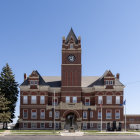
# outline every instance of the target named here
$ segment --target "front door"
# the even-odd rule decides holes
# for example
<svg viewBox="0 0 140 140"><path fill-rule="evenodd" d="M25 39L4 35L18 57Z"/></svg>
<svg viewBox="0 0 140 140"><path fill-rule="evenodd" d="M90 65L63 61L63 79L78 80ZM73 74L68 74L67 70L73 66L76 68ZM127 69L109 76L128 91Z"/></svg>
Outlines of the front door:
<svg viewBox="0 0 140 140"><path fill-rule="evenodd" d="M70 128L70 127L74 127L75 130L78 129L77 122L76 123L77 120L76 115L73 113L69 113L66 117L65 127L63 127L67 130L71 129Z"/></svg>

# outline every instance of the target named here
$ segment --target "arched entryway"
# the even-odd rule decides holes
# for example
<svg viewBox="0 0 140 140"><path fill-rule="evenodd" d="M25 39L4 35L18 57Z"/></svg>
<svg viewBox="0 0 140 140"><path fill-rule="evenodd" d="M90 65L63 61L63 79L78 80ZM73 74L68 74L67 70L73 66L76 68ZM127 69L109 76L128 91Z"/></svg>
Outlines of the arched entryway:
<svg viewBox="0 0 140 140"><path fill-rule="evenodd" d="M69 130L72 126L75 130L78 129L77 122L77 116L72 112L68 114L67 115L65 120L65 124L64 129Z"/></svg>
<svg viewBox="0 0 140 140"><path fill-rule="evenodd" d="M72 110L70 111L71 110L67 111L63 114L64 119L65 117L65 122L64 129L69 130L72 126L76 131L78 129L77 120L79 117L80 117L78 112Z"/></svg>

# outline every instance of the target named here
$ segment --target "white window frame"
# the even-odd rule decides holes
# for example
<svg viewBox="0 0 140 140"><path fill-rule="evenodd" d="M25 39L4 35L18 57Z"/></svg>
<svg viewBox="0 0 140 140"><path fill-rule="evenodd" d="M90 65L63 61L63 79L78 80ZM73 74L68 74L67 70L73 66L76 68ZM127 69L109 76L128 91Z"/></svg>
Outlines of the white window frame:
<svg viewBox="0 0 140 140"><path fill-rule="evenodd" d="M87 129L87 123L85 122L83 122L83 128L84 130Z"/></svg>
<svg viewBox="0 0 140 140"><path fill-rule="evenodd" d="M52 127L52 122L49 122L49 127Z"/></svg>
<svg viewBox="0 0 140 140"><path fill-rule="evenodd" d="M52 117L53 112L51 111L49 111L49 118L53 118Z"/></svg>
<svg viewBox="0 0 140 140"><path fill-rule="evenodd" d="M42 95L40 97L40 104L45 104L45 97L46 96ZM43 96L43 101L42 99Z"/></svg>
<svg viewBox="0 0 140 140"><path fill-rule="evenodd" d="M55 111L55 119L59 119L60 113L59 111Z"/></svg>
<svg viewBox="0 0 140 140"><path fill-rule="evenodd" d="M120 104L120 96L116 96L116 104Z"/></svg>
<svg viewBox="0 0 140 140"><path fill-rule="evenodd" d="M28 96L23 96L23 104L28 104ZM26 98L26 99L25 100L25 98Z"/></svg>
<svg viewBox="0 0 140 140"><path fill-rule="evenodd" d="M109 85L113 85L113 80L109 80Z"/></svg>
<svg viewBox="0 0 140 140"><path fill-rule="evenodd" d="M98 110L98 119L101 119L102 115L102 114L101 110Z"/></svg>
<svg viewBox="0 0 140 140"><path fill-rule="evenodd" d="M45 119L45 109L41 109L40 112L40 119ZM41 116L42 110L44 111L43 114L44 112L44 116Z"/></svg>
<svg viewBox="0 0 140 140"><path fill-rule="evenodd" d="M116 110L115 111L115 119L120 119L120 110ZM116 117L117 115L116 116L117 111L119 111L119 117Z"/></svg>
<svg viewBox="0 0 140 140"><path fill-rule="evenodd" d="M93 118L93 111L90 111L90 118Z"/></svg>
<svg viewBox="0 0 140 140"><path fill-rule="evenodd" d="M90 128L93 128L93 124L94 123L90 122Z"/></svg>
<svg viewBox="0 0 140 140"><path fill-rule="evenodd" d="M55 129L59 129L59 122L56 122L55 125Z"/></svg>
<svg viewBox="0 0 140 140"><path fill-rule="evenodd" d="M36 80L30 80L30 85L38 85L38 81Z"/></svg>
<svg viewBox="0 0 140 140"><path fill-rule="evenodd" d="M31 128L37 128L37 123L31 123ZM33 127L34 124L35 127Z"/></svg>
<svg viewBox="0 0 140 140"><path fill-rule="evenodd" d="M77 103L77 96L73 96L72 99L73 103Z"/></svg>
<svg viewBox="0 0 140 140"><path fill-rule="evenodd" d="M101 130L101 123L97 123L97 129L100 130Z"/></svg>
<svg viewBox="0 0 140 140"><path fill-rule="evenodd" d="M36 109L32 109L31 111L31 120L32 119L37 119L37 110ZM36 112L36 116L34 118L33 115L32 113L35 113L35 112L32 112L34 110L36 110Z"/></svg>
<svg viewBox="0 0 140 140"><path fill-rule="evenodd" d="M106 110L106 115L106 119L112 119L112 110ZM108 117L108 113L107 112L110 111L110 117Z"/></svg>
<svg viewBox="0 0 140 140"><path fill-rule="evenodd" d="M28 128L28 123L24 123L23 124L23 128ZM26 124L26 126L24 125Z"/></svg>
<svg viewBox="0 0 140 140"><path fill-rule="evenodd" d="M90 99L91 98L87 97L85 99L85 104L86 106L90 106ZM86 102L86 99L89 99L89 102Z"/></svg>
<svg viewBox="0 0 140 140"><path fill-rule="evenodd" d="M73 49L74 47L73 43L70 43L70 49Z"/></svg>
<svg viewBox="0 0 140 140"><path fill-rule="evenodd" d="M40 128L45 128L45 123L40 123ZM44 124L44 127L41 126L41 124Z"/></svg>
<svg viewBox="0 0 140 140"><path fill-rule="evenodd" d="M101 103L103 104L103 96L98 96L98 104L102 104Z"/></svg>
<svg viewBox="0 0 140 140"><path fill-rule="evenodd" d="M70 103L70 96L66 96L65 99L66 99L66 103Z"/></svg>
<svg viewBox="0 0 140 140"><path fill-rule="evenodd" d="M36 104L37 102L37 96L33 95L31 97L31 104ZM33 100L33 97L35 97L35 100Z"/></svg>
<svg viewBox="0 0 140 140"><path fill-rule="evenodd" d="M28 119L28 109L23 109L23 119ZM24 111L27 110L27 117L24 117Z"/></svg>
<svg viewBox="0 0 140 140"><path fill-rule="evenodd" d="M112 104L112 96L106 96L106 104ZM110 101L110 99L111 99L111 100Z"/></svg>
<svg viewBox="0 0 140 140"><path fill-rule="evenodd" d="M83 119L87 119L87 111L83 111Z"/></svg>

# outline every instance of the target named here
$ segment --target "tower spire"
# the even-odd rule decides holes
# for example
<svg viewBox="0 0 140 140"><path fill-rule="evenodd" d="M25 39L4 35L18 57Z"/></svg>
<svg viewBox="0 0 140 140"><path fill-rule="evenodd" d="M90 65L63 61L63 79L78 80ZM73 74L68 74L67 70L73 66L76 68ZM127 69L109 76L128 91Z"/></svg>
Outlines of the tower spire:
<svg viewBox="0 0 140 140"><path fill-rule="evenodd" d="M70 30L70 31L66 39L66 43L68 43L70 40L72 36L73 39L76 44L78 43L78 40L72 28L72 26Z"/></svg>

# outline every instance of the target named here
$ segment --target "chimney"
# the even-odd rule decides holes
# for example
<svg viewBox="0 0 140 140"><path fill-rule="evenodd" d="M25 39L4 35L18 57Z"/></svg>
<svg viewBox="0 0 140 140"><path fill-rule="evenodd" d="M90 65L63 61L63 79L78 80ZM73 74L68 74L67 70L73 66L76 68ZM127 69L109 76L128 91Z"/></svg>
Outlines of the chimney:
<svg viewBox="0 0 140 140"><path fill-rule="evenodd" d="M25 72L24 75L24 82L27 78L27 76Z"/></svg>
<svg viewBox="0 0 140 140"><path fill-rule="evenodd" d="M116 75L117 80L118 79L120 78L120 74L118 72Z"/></svg>

